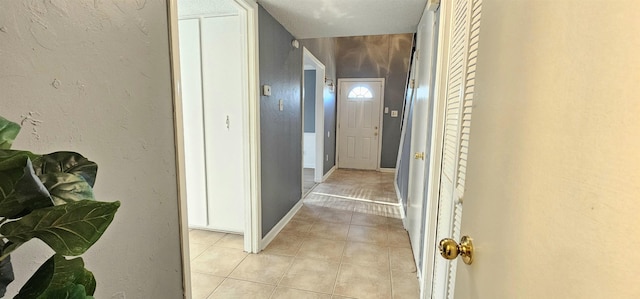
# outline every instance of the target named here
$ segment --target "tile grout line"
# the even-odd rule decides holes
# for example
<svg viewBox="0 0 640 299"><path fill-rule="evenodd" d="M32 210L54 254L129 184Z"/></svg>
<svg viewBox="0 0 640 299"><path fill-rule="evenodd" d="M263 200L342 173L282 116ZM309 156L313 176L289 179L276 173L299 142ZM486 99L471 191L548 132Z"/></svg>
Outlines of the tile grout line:
<svg viewBox="0 0 640 299"><path fill-rule="evenodd" d="M348 243L348 237L351 227L350 223L349 225L349 230L347 233L347 239L345 240L345 244L343 248L339 264L338 269L335 280L332 292L331 291L331 296L333 297L336 295L335 292L337 286L340 273L340 271L341 271L344 259L344 256L346 252L346 248Z"/></svg>

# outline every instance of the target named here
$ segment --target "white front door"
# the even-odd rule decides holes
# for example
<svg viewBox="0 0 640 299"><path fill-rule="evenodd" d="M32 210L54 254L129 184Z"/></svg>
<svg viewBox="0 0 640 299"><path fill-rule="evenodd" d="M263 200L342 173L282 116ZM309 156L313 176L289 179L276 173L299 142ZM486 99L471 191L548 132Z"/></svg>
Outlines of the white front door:
<svg viewBox="0 0 640 299"><path fill-rule="evenodd" d="M381 132L380 116L383 93L383 79L374 79L358 81L345 79L341 79L339 85L339 120L338 124L339 136L338 168L345 168L375 170L379 168L379 149L381 138Z"/></svg>
<svg viewBox="0 0 640 299"><path fill-rule="evenodd" d="M493 299L502 298L640 298L640 254L634 250L640 245L638 229L640 210L640 117L637 82L640 77L640 59L637 54L640 38L637 32L640 16L640 1L613 1L606 5L599 1L510 1L484 0L481 38L476 81L476 94L461 233L473 237L476 249L476 260L469 266L459 263L455 290L457 298ZM593 19L608 20L603 24Z"/></svg>
<svg viewBox="0 0 640 299"><path fill-rule="evenodd" d="M425 195L425 178L427 174L428 152L430 145L430 132L432 121L432 108L434 84L436 39L436 14L432 11L427 11L418 27L416 52L413 65L417 66L415 82L415 90L413 99L411 141L410 149L409 178L406 221L416 264L421 265L421 256L424 232L423 224ZM416 157L415 153L425 155Z"/></svg>

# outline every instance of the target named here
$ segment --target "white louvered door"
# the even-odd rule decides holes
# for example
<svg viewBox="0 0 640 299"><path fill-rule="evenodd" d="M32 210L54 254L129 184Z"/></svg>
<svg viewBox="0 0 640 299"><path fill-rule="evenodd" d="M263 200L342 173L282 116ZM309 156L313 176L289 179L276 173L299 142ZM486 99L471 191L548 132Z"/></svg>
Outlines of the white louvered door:
<svg viewBox="0 0 640 299"><path fill-rule="evenodd" d="M476 62L479 38L481 10L482 0L455 0L447 15L440 15L444 18L450 18L448 56L446 75L445 97L440 99L444 104L444 114L440 117L444 120L443 130L442 161L440 179L440 187L436 241L445 238L452 238L459 242L461 235L460 229L462 216L465 178L469 141L475 79ZM434 260L434 269L432 298L454 298L455 279L457 260L448 261L438 256Z"/></svg>

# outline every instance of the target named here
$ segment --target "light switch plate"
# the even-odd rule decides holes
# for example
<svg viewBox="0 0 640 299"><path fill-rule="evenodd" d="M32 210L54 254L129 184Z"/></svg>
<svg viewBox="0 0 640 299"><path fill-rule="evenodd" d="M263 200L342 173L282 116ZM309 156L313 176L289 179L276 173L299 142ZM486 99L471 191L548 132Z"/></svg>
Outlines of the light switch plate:
<svg viewBox="0 0 640 299"><path fill-rule="evenodd" d="M284 107L284 103L282 99L280 99L279 102L279 110L282 111L283 111Z"/></svg>
<svg viewBox="0 0 640 299"><path fill-rule="evenodd" d="M398 111L396 110L392 110L391 113L391 117L398 117Z"/></svg>
<svg viewBox="0 0 640 299"><path fill-rule="evenodd" d="M269 85L263 85L263 95L266 96L270 96L271 94L271 86Z"/></svg>
<svg viewBox="0 0 640 299"><path fill-rule="evenodd" d="M389 108L388 107L384 107L384 113L387 114L389 113Z"/></svg>

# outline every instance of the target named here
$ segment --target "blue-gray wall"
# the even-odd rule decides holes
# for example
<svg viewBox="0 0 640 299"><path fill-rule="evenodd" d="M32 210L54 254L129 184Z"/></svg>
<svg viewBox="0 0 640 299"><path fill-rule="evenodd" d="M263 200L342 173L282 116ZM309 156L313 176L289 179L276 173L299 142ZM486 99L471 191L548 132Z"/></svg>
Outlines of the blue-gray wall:
<svg viewBox="0 0 640 299"><path fill-rule="evenodd" d="M385 78L384 106L401 113L403 105L413 39L413 34L396 34L388 35L345 37L337 38L337 78ZM392 118L389 113L383 115L383 124L381 158L380 168L395 168L400 140L401 120L400 116Z"/></svg>
<svg viewBox="0 0 640 299"><path fill-rule="evenodd" d="M316 70L305 70L304 73L304 132L311 133L315 132L315 115L316 111L315 107L316 91Z"/></svg>
<svg viewBox="0 0 640 299"><path fill-rule="evenodd" d="M271 85L271 96L261 96L260 100L261 150L261 170L262 232L264 236L282 219L301 198L302 140L302 112L301 108L302 60L302 48L296 49L291 46L291 41L295 38L265 10L260 5L259 10L259 49L260 85ZM284 102L284 110L280 112L278 103L281 98Z"/></svg>
<svg viewBox="0 0 640 299"><path fill-rule="evenodd" d="M324 110L324 151L325 157L323 170L325 175L335 166L336 134L336 95L335 90L331 92L331 88L325 84L323 92ZM336 38L318 38L316 39L310 39L300 40L301 44L305 47L319 60L325 65L325 77L333 81L335 86L336 78Z"/></svg>

